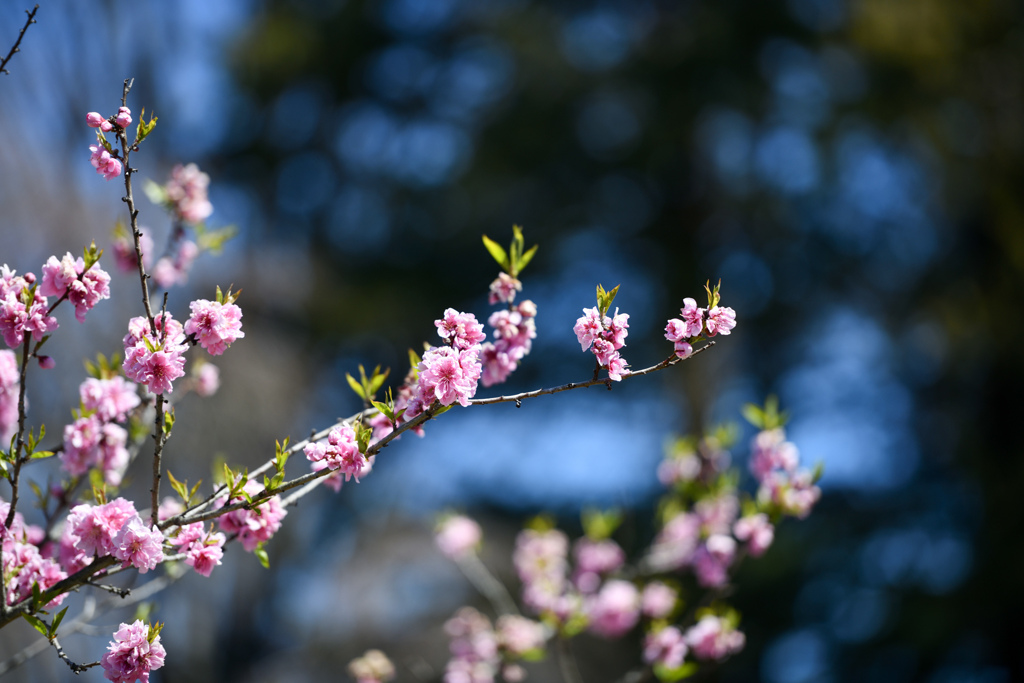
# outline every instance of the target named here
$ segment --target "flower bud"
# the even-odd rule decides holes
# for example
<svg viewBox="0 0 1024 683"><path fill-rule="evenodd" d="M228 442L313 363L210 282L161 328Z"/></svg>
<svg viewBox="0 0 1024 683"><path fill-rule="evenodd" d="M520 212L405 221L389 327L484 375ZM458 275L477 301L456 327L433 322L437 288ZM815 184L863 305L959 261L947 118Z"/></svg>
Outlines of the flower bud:
<svg viewBox="0 0 1024 683"><path fill-rule="evenodd" d="M95 112L88 112L86 119L88 127L96 128L100 127L105 120L99 113Z"/></svg>
<svg viewBox="0 0 1024 683"><path fill-rule="evenodd" d="M122 128L127 128L132 122L130 109L126 107L120 107L117 115L114 121Z"/></svg>
<svg viewBox="0 0 1024 683"><path fill-rule="evenodd" d="M51 357L46 355L38 356L39 366L43 369L50 369L54 368L56 364L54 359Z"/></svg>

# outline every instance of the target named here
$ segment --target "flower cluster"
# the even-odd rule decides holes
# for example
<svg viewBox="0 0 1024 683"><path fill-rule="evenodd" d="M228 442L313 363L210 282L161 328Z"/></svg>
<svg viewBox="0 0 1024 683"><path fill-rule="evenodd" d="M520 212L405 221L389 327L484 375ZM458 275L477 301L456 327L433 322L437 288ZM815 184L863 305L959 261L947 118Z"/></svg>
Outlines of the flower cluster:
<svg viewBox="0 0 1024 683"><path fill-rule="evenodd" d="M503 383L532 348L532 341L536 336L536 326L535 319L537 312L536 304L529 300L525 300L514 306L509 298L507 309L494 312L488 319L488 324L493 330L494 341L483 343L481 350L481 361L483 365L482 381L485 387ZM494 296L495 285L492 284L491 291ZM514 289L509 296L514 298ZM513 281L518 286L518 280Z"/></svg>
<svg viewBox="0 0 1024 683"><path fill-rule="evenodd" d="M83 414L64 429L64 448L60 455L64 469L73 476L81 476L94 466L101 471L107 484L118 486L130 459L126 446L128 435L126 429L114 423L126 420L130 411L141 403L134 384L127 382L119 375L109 379L89 378L80 385L79 392Z"/></svg>
<svg viewBox="0 0 1024 683"><path fill-rule="evenodd" d="M485 340L486 336L483 331L483 327L471 313L461 313L452 308L447 308L443 314L443 318L435 321L439 336L450 346L458 351L470 350Z"/></svg>
<svg viewBox="0 0 1024 683"><path fill-rule="evenodd" d="M784 429L779 426L758 432L752 443L750 463L750 470L759 481L758 500L762 505L774 508L780 513L805 518L822 493L815 483L815 476L811 471L799 468L799 453L795 445L786 441Z"/></svg>
<svg viewBox="0 0 1024 683"><path fill-rule="evenodd" d="M201 223L212 214L213 208L208 198L209 175L199 170L197 164L191 163L185 166L178 164L172 169L170 178L164 187L169 206L180 219L189 223Z"/></svg>
<svg viewBox="0 0 1024 683"><path fill-rule="evenodd" d="M606 368L610 379L620 381L626 370L626 363L618 351L625 345L625 339L628 334L628 314L615 312L614 316L602 315L598 307L583 309L584 315L578 319L573 329L583 351L591 349L600 367Z"/></svg>
<svg viewBox="0 0 1024 683"><path fill-rule="evenodd" d="M12 605L32 595L34 584L43 592L65 578L67 574L56 561L44 556L39 547L45 540L45 533L42 528L32 525L26 525L21 514L16 512L9 529L4 524L10 509L9 504L0 499L0 538L2 538L2 573L4 584L0 593L8 605ZM60 604L65 596L61 594L46 606L54 607Z"/></svg>
<svg viewBox="0 0 1024 683"><path fill-rule="evenodd" d="M223 554L223 547L226 542L226 536L221 532L207 531L202 522L197 522L182 527L176 537L171 540L172 545L179 547L180 551L186 553L185 563L193 568L196 572L205 577L209 577L214 567L220 565Z"/></svg>
<svg viewBox="0 0 1024 683"><path fill-rule="evenodd" d="M122 162L102 145L90 145L90 162L96 170L98 174L102 175L107 181L118 177L122 174L123 170Z"/></svg>
<svg viewBox="0 0 1024 683"><path fill-rule="evenodd" d="M479 346L460 351L452 347L433 347L426 352L418 367L418 405L420 410L428 408L436 400L443 406L451 405L457 402L464 407L468 405L469 399L475 395L481 372L479 360ZM412 403L405 414L410 418L419 413Z"/></svg>
<svg viewBox="0 0 1024 683"><path fill-rule="evenodd" d="M342 475L346 482L353 478L358 482L361 475L369 471L367 459L360 451L353 428L347 424L343 424L330 430L327 439L327 443L320 442L308 444L304 450L308 460L312 461L314 472L325 468L339 472L339 483Z"/></svg>
<svg viewBox="0 0 1024 683"><path fill-rule="evenodd" d="M85 316L99 301L110 297L110 276L94 262L88 269L82 257L75 258L68 252L59 262L55 256L51 256L42 269L43 275L39 292L44 296L63 297L65 293L75 308L76 319L80 322L84 322Z"/></svg>
<svg viewBox="0 0 1024 683"><path fill-rule="evenodd" d="M187 349L186 339L183 326L170 315L164 313L155 318L156 334L154 335L146 317L133 317L129 323L129 331L123 340L125 355L123 366L124 373L130 379L146 386L151 393L158 394L172 391L172 382L185 374L184 369L185 360L183 355Z"/></svg>
<svg viewBox="0 0 1024 683"><path fill-rule="evenodd" d="M190 303L191 316L184 326L184 332L188 335L194 335L200 345L212 355L221 355L232 342L245 336L241 329L242 310L235 303L224 303L200 299Z"/></svg>
<svg viewBox="0 0 1024 683"><path fill-rule="evenodd" d="M435 540L438 546L445 555L453 560L475 552L482 540L482 531L480 527L475 521L464 515L450 515L443 519L438 526Z"/></svg>
<svg viewBox="0 0 1024 683"><path fill-rule="evenodd" d="M503 681L522 681L527 673L515 661L533 657L544 650L549 634L547 630L541 623L516 615L503 615L494 626L488 618L471 607L463 607L445 625L445 630L450 638L450 651L452 656L446 667L444 678L445 683L493 683L499 673Z"/></svg>
<svg viewBox="0 0 1024 683"><path fill-rule="evenodd" d="M81 504L72 508L68 516L60 550L61 563L70 574L91 563L93 557L112 556L121 561L124 567L133 566L143 574L163 561L163 537L160 531L145 524L139 516L132 502L121 497L101 505Z"/></svg>
<svg viewBox="0 0 1024 683"><path fill-rule="evenodd" d="M148 626L141 620L137 620L131 624L121 623L100 663L107 679L115 683L149 683L150 672L163 666L166 655L158 634L158 630Z"/></svg>
<svg viewBox="0 0 1024 683"><path fill-rule="evenodd" d="M43 336L57 329L58 325L56 318L49 314L47 297L33 287L36 282L35 274L28 273L24 276L17 276L15 271L5 265L0 268L0 333L9 347L16 348L23 344L26 334L30 334L32 339L37 342L42 340Z"/></svg>
<svg viewBox="0 0 1024 683"><path fill-rule="evenodd" d="M224 514L217 519L221 529L228 534L236 534L246 551L251 552L260 544L268 540L279 530L287 511L281 503L280 496L275 495L260 503L252 509L241 508ZM250 480L244 485L244 490L250 497L254 497L263 491L263 487L258 481ZM242 502L244 498L236 497L227 501L221 500L221 506Z"/></svg>
<svg viewBox="0 0 1024 683"><path fill-rule="evenodd" d="M122 161L114 154L102 134L117 130L123 130L132 123L131 110L123 105L113 117L105 118L97 112L89 112L86 116L86 122L89 127L98 129L97 134L99 144L90 146L91 157L90 161L99 174L108 180L118 177L123 173Z"/></svg>
<svg viewBox="0 0 1024 683"><path fill-rule="evenodd" d="M199 247L193 240L183 239L178 242L174 256L162 256L156 263L152 272L153 281L161 288L168 289L175 285L185 284L188 279L188 274L194 261L199 254Z"/></svg>
<svg viewBox="0 0 1024 683"><path fill-rule="evenodd" d="M732 308L719 306L719 285L712 289L706 286L709 303L707 308L699 308L693 298L684 298L680 318L669 319L665 329L665 336L668 341L673 342L675 355L683 360L693 354L692 342L703 335L712 337L718 334L729 335L736 325L735 312Z"/></svg>
<svg viewBox="0 0 1024 683"><path fill-rule="evenodd" d="M18 409L20 378L17 360L13 351L0 348L0 442L9 443L11 437L18 422Z"/></svg>

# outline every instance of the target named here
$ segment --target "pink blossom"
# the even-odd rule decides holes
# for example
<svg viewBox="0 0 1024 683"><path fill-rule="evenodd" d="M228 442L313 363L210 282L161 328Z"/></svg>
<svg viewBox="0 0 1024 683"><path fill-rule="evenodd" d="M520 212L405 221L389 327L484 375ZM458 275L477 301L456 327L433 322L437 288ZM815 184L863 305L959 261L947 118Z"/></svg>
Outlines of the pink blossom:
<svg viewBox="0 0 1024 683"><path fill-rule="evenodd" d="M101 435L101 421L94 415L77 419L73 424L66 426L64 430L64 447L59 457L65 470L73 476L80 476L86 473L90 467L96 464L97 449Z"/></svg>
<svg viewBox="0 0 1024 683"><path fill-rule="evenodd" d="M163 541L162 533L157 529L152 529L136 516L126 521L113 539L113 549L111 554L117 559L122 561L122 567L132 566L138 569L139 573L143 574L156 567L163 559L162 545Z"/></svg>
<svg viewBox="0 0 1024 683"><path fill-rule="evenodd" d="M617 352L609 361L607 365L608 378L615 381L620 381L625 374L627 374L627 363Z"/></svg>
<svg viewBox="0 0 1024 683"><path fill-rule="evenodd" d="M328 435L326 444L322 442L308 444L304 450L308 460L315 463L324 461L329 469L340 471L348 482L353 476L358 483L362 469L366 466L366 458L360 451L353 428L347 423L331 429Z"/></svg>
<svg viewBox="0 0 1024 683"><path fill-rule="evenodd" d="M686 338L690 335L687 335L688 325L680 319L670 319L667 324L665 330L665 338L671 342L677 342Z"/></svg>
<svg viewBox="0 0 1024 683"><path fill-rule="evenodd" d="M148 326L148 321L142 317L133 318L129 323L129 333L124 337L125 357L123 365L124 374L130 379L146 386L150 392L157 394L172 391L172 381L184 375L185 360L182 354L187 350L182 326L169 315L157 316L157 335L154 337ZM168 330L165 336L162 331L165 325Z"/></svg>
<svg viewBox="0 0 1024 683"><path fill-rule="evenodd" d="M681 513L671 518L656 538L647 559L651 567L659 571L678 569L690 563L696 551L701 532L701 520L697 515L690 513Z"/></svg>
<svg viewBox="0 0 1024 683"><path fill-rule="evenodd" d="M437 545L446 556L453 559L457 559L465 555L474 553L481 543L482 537L482 531L479 525L473 520L463 515L450 515L440 523L435 538Z"/></svg>
<svg viewBox="0 0 1024 683"><path fill-rule="evenodd" d="M18 410L20 375L17 359L13 351L2 349L0 353L0 442L9 443L17 424L18 418Z"/></svg>
<svg viewBox="0 0 1024 683"><path fill-rule="evenodd" d="M167 289L177 284L185 284L188 279L188 274L196 257L199 253L199 248L193 241L186 239L180 241L173 259L166 256L160 258L154 266L152 274L153 279L159 287Z"/></svg>
<svg viewBox="0 0 1024 683"><path fill-rule="evenodd" d="M674 345L674 352L677 357L684 360L693 354L693 350L692 345L685 341L677 341Z"/></svg>
<svg viewBox="0 0 1024 683"><path fill-rule="evenodd" d="M603 323L598 309L596 307L589 309L582 309L585 315L579 318L573 329L581 346L581 350L586 351L600 335L603 331Z"/></svg>
<svg viewBox="0 0 1024 683"><path fill-rule="evenodd" d="M700 474L702 466L700 458L694 452L686 452L663 460L658 466L657 475L661 483L666 486L671 486L680 482L687 482L695 480Z"/></svg>
<svg viewBox="0 0 1024 683"><path fill-rule="evenodd" d="M194 523L182 528L177 538L171 540L172 544L181 547L186 553L185 563L190 566L202 576L209 577L215 567L220 565L223 554L223 547L226 542L226 537L223 533L215 532L206 532L203 523Z"/></svg>
<svg viewBox="0 0 1024 683"><path fill-rule="evenodd" d="M743 633L737 630L720 617L710 615L706 615L695 625L688 630L685 635L686 641L694 655L699 659L710 660L721 660L741 650L745 643L745 637Z"/></svg>
<svg viewBox="0 0 1024 683"><path fill-rule="evenodd" d="M620 637L633 628L639 620L640 612L640 594L631 582L620 580L611 580L604 584L599 593L590 599L587 605L587 612L590 618L589 629L599 635L610 638Z"/></svg>
<svg viewBox="0 0 1024 683"><path fill-rule="evenodd" d="M193 375L195 382L195 392L202 397L208 397L213 395L219 389L219 368L211 363L204 363L197 369L193 368Z"/></svg>
<svg viewBox="0 0 1024 683"><path fill-rule="evenodd" d="M725 585L728 580L728 570L735 555L736 543L730 536L716 534L709 537L704 544L698 550L693 561L694 572L700 584L707 588L716 588Z"/></svg>
<svg viewBox="0 0 1024 683"><path fill-rule="evenodd" d="M7 291L5 298L0 301L0 332L3 336L6 344L13 348L20 346L24 341L26 333L30 333L33 340L39 341L48 333L58 329L58 324L56 318L47 314L47 298L38 292L34 296L31 308L27 307L22 299L20 290L17 294L12 288Z"/></svg>
<svg viewBox="0 0 1024 683"><path fill-rule="evenodd" d="M759 481L763 481L770 472L776 469L780 469L790 473L794 472L799 464L799 454L795 445L790 442L786 441L785 432L781 427L770 430L764 430L755 435L751 445L751 453L749 465L751 471Z"/></svg>
<svg viewBox="0 0 1024 683"><path fill-rule="evenodd" d="M165 496L158 508L158 520L163 521L182 513L185 509L182 503L174 497L169 496Z"/></svg>
<svg viewBox="0 0 1024 683"><path fill-rule="evenodd" d="M106 119L101 115L97 112L89 112L86 117L86 121L88 126L92 128L99 128Z"/></svg>
<svg viewBox="0 0 1024 683"><path fill-rule="evenodd" d="M496 630L499 649L513 657L519 657L527 653L544 649L547 638L547 633L544 625L536 621L516 615L503 615L496 621Z"/></svg>
<svg viewBox="0 0 1024 683"><path fill-rule="evenodd" d="M128 413L138 406L141 401L136 390L136 385L126 381L121 375L108 379L87 378L79 387L79 393L83 408L88 411L95 411L97 417L102 421L123 421L127 419Z"/></svg>
<svg viewBox="0 0 1024 683"><path fill-rule="evenodd" d="M287 511L281 504L280 496L276 495L261 502L252 510L243 508L231 511L217 519L222 530L229 534L236 534L246 551L251 552L262 542L269 540L280 527L283 519L287 515ZM263 492L262 484L250 479L243 488L252 498ZM242 501L242 498L234 498L228 502L232 504Z"/></svg>
<svg viewBox="0 0 1024 683"><path fill-rule="evenodd" d="M463 607L457 611L455 615L445 623L444 629L451 639L449 648L453 658L467 662L491 662L496 660L498 655L498 644L496 635L493 630L489 619L471 607Z"/></svg>
<svg viewBox="0 0 1024 683"><path fill-rule="evenodd" d="M489 288L489 303L493 305L497 303L513 303L517 292L522 290L522 283L517 279L512 277L506 273L502 272L491 284Z"/></svg>
<svg viewBox="0 0 1024 683"><path fill-rule="evenodd" d="M782 471L773 471L764 478L758 491L758 501L763 504L771 503L776 505L786 514L792 515L802 519L807 517L815 503L820 499L821 492L819 487L814 485L812 472L806 470L799 470L793 473Z"/></svg>
<svg viewBox="0 0 1024 683"><path fill-rule="evenodd" d="M133 504L124 498L118 498L113 501L97 506L81 504L71 509L67 519L68 528L74 537L74 547L88 555L104 556L114 554L114 538L127 520L138 516Z"/></svg>
<svg viewBox="0 0 1024 683"><path fill-rule="evenodd" d="M625 551L614 541L609 539L594 541L587 538L580 538L574 546L574 554L577 570L602 574L613 572L621 567L625 561Z"/></svg>
<svg viewBox="0 0 1024 683"><path fill-rule="evenodd" d="M684 336L688 338L699 336L703 330L704 326L703 313L704 315L704 309L698 307L695 300L691 298L683 298L684 305L681 311L682 321L686 324L685 334Z"/></svg>
<svg viewBox="0 0 1024 683"><path fill-rule="evenodd" d="M621 349L625 344L624 340L628 334L628 323L629 315L624 313L619 315L617 308L615 314L607 324L607 328L604 337L613 344L616 350Z"/></svg>
<svg viewBox="0 0 1024 683"><path fill-rule="evenodd" d="M115 123L122 128L127 128L132 123L131 112L128 107L123 106L119 108L118 113L115 118Z"/></svg>
<svg viewBox="0 0 1024 683"><path fill-rule="evenodd" d="M162 667L167 653L161 644L159 634L150 638L150 628L140 619L129 625L122 622L108 648L108 652L102 657L101 662L106 678L114 683L148 683L150 672Z"/></svg>
<svg viewBox="0 0 1024 683"><path fill-rule="evenodd" d="M42 267L42 280L38 291L45 296L63 296L67 290L77 279L84 270L84 261L81 257L75 258L68 252L59 262L55 256L51 256Z"/></svg>
<svg viewBox="0 0 1024 683"><path fill-rule="evenodd" d="M121 272L132 272L138 270L138 259L133 239L130 234L122 233L115 238L112 246L116 264ZM139 245L142 255L144 269L148 270L152 262L152 255L155 247L148 228L140 227Z"/></svg>
<svg viewBox="0 0 1024 683"><path fill-rule="evenodd" d="M724 492L719 494L702 499L694 505L694 512L700 517L704 533L708 535L717 534L728 534L739 513L739 500L732 492Z"/></svg>
<svg viewBox="0 0 1024 683"><path fill-rule="evenodd" d="M103 176L106 180L110 180L121 175L123 169L121 161L110 154L103 146L94 145L89 146L91 153L90 161L99 174Z"/></svg>
<svg viewBox="0 0 1024 683"><path fill-rule="evenodd" d="M483 331L483 327L471 313L461 313L452 308L447 308L444 313L443 318L435 321L439 336L449 342L453 348L460 351L469 349L483 342L486 337Z"/></svg>
<svg viewBox="0 0 1024 683"><path fill-rule="evenodd" d="M172 169L171 176L164 188L172 208L181 219L189 223L202 223L214 210L207 197L209 177L206 173L201 172L195 163L184 166L179 164Z"/></svg>
<svg viewBox="0 0 1024 683"><path fill-rule="evenodd" d="M770 547L774 538L774 528L764 513L757 513L738 519L733 528L733 532L736 538L741 541L748 541L748 552L753 557L759 557Z"/></svg>
<svg viewBox="0 0 1024 683"><path fill-rule="evenodd" d="M245 336L241 329L241 321L242 313L240 307L233 303L225 304L200 299L190 303L191 316L184 326L185 333L196 337L200 345L212 355L221 355L231 343Z"/></svg>
<svg viewBox="0 0 1024 683"><path fill-rule="evenodd" d="M474 348L460 352L450 347L433 347L424 354L419 367L419 376L420 396L425 406L432 404L435 399L445 406L457 402L464 407L469 405L469 399L475 395L481 371L481 367L478 360L478 350Z"/></svg>
<svg viewBox="0 0 1024 683"><path fill-rule="evenodd" d="M495 344L487 342L482 345L480 353L480 361L482 365L482 372L481 381L484 386L488 387L505 382L507 378L517 367L518 363L505 350L499 350Z"/></svg>
<svg viewBox="0 0 1024 683"><path fill-rule="evenodd" d="M652 619L660 619L667 618L675 609L678 599L678 592L663 582L653 581L644 587L641 600L643 614Z"/></svg>
<svg viewBox="0 0 1024 683"><path fill-rule="evenodd" d="M681 667L688 651L688 647L682 632L674 626L668 626L646 636L644 643L644 661L649 664L659 664L670 669Z"/></svg>
<svg viewBox="0 0 1024 683"><path fill-rule="evenodd" d="M735 312L732 308L715 306L709 310L706 324L709 336L715 336L716 334L729 335L731 331L736 325L736 316Z"/></svg>
<svg viewBox="0 0 1024 683"><path fill-rule="evenodd" d="M0 596L4 598L7 604L14 604L33 595L33 586L38 586L38 590L45 591L67 576L58 564L51 559L42 557L37 546L27 539L27 528L23 528L20 514L15 513L18 524L12 523L12 533L3 535L2 552L2 563L3 575L7 580L5 589ZM61 595L49 602L46 607L55 607L62 603L65 596ZM10 508L7 504L0 505L5 517Z"/></svg>

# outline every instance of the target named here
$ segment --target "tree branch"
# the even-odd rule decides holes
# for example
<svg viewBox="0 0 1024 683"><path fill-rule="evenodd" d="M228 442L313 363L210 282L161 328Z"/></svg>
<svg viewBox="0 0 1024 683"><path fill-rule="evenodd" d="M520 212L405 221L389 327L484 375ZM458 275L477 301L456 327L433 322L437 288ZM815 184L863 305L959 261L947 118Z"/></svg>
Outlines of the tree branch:
<svg viewBox="0 0 1024 683"><path fill-rule="evenodd" d="M0 62L0 73L10 74L5 67L15 53L20 51L20 44L25 33L30 25L36 23L35 16L39 8L37 3L32 10L25 10L28 17L26 22L20 31L17 39L7 55Z"/></svg>

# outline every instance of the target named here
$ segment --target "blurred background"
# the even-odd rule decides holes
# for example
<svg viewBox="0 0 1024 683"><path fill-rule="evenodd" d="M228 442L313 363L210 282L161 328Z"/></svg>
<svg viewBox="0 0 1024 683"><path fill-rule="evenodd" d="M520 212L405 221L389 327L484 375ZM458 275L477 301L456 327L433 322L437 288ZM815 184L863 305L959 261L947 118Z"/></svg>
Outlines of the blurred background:
<svg viewBox="0 0 1024 683"><path fill-rule="evenodd" d="M171 291L169 310L180 317L193 297L212 298L214 285L241 287L246 337L221 358L221 393L182 401L165 462L178 478L208 479L216 456L251 467L272 456L274 438L298 439L359 408L343 377L361 364L390 366L396 383L406 370L406 349L433 338L433 321L449 306L487 316L486 290L497 270L480 243L481 232L507 244L515 222L541 250L521 279L539 311L535 349L501 393L588 378L592 365L570 330L598 283L622 286L616 304L631 315L626 360L640 368L665 358L664 323L709 280L722 279L723 302L737 310L738 329L711 351L673 370L614 387L453 412L385 452L363 483L306 497L269 545L270 571L234 547L210 580L190 574L162 596L157 612L169 658L153 681L294 681L343 679L342 666L370 646L384 649L399 664L401 681L438 680L448 653L440 624L462 603L486 607L431 541L434 514L449 507L466 510L485 525L485 561L515 589L509 558L512 536L527 516L548 510L574 535L582 505L619 506L630 511L619 541L636 551L649 539L651 510L660 489L654 472L666 438L738 418L741 404L778 394L805 464L825 464L824 498L809 520L784 524L766 558L743 565L735 598L749 646L706 680L784 682L906 681L999 683L1024 679L1019 623L1024 601L1020 505L1024 460L1007 428L1021 408L1021 295L1024 285L1024 27L1020 3L1004 0L610 0L603 2L500 0L182 0L172 3L46 0L0 84L0 262L36 273L47 256L109 243L124 187L98 177L88 162L86 111L115 112L125 76L136 78L129 105L159 115L157 131L132 159L141 179L163 182L175 163L197 162L211 176L212 226L237 225L240 233L220 257L201 257L184 287ZM31 376L32 417L59 433L84 374L80 358L118 351L126 317L140 313L137 279L114 273L114 297L79 326L65 311L50 349L58 369ZM614 681L638 661L638 638L609 643L585 635L573 643L586 681ZM97 617L95 630L61 643L74 661L96 660L125 611ZM65 680L68 669L48 652L11 674L11 680ZM0 47L6 52L24 21L23 2L0 6ZM142 197L140 219L162 244L170 220ZM13 624L0 639L3 659L34 638L28 624ZM143 496L148 465L138 462L128 492ZM552 665L529 666L532 681L559 680ZM744 464L750 430L732 452Z"/></svg>

